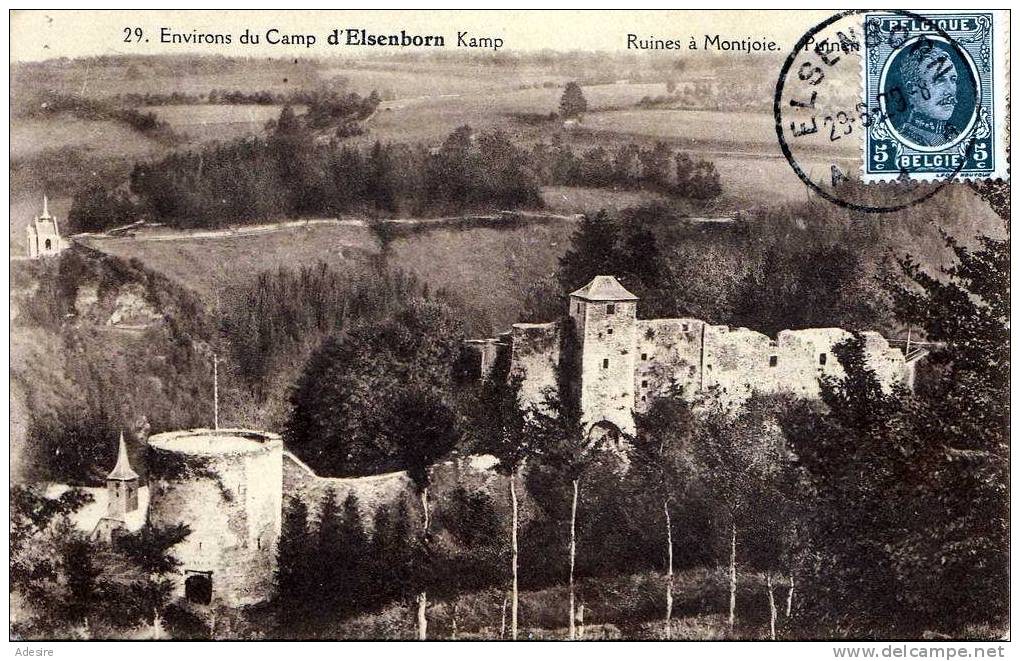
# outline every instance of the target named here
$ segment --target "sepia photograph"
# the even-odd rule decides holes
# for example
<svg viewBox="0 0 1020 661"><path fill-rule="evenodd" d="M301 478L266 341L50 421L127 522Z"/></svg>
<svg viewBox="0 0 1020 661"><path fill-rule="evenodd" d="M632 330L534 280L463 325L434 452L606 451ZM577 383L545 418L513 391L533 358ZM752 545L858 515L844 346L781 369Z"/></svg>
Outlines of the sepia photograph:
<svg viewBox="0 0 1020 661"><path fill-rule="evenodd" d="M1010 355L1009 10L955 10L28 10L9 10L9 638L11 655L39 655L66 641L828 641L814 656L936 656L951 641L971 658L1002 657L1010 635ZM96 653L147 654L159 644ZM646 654L687 654L684 647L658 646Z"/></svg>

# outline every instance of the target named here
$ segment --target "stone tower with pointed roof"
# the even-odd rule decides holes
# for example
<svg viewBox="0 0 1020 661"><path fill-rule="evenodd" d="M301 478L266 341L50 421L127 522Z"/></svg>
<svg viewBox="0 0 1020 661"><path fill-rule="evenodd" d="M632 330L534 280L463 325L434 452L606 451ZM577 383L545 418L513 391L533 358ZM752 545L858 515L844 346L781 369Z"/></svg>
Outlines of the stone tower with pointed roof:
<svg viewBox="0 0 1020 661"><path fill-rule="evenodd" d="M107 488L109 496L107 518L119 520L123 520L127 513L135 511L138 507L139 476L130 465L123 433L121 433L119 441L118 456L115 466L106 479Z"/></svg>
<svg viewBox="0 0 1020 661"><path fill-rule="evenodd" d="M638 297L626 290L614 276L598 275L583 287L571 293L569 298L570 314L577 344L580 373L578 381L580 406L583 419L589 423L611 423L626 434L634 431L633 411L634 407L634 354Z"/></svg>
<svg viewBox="0 0 1020 661"><path fill-rule="evenodd" d="M35 217L26 229L27 233L27 250L29 259L35 259L58 254L66 247L66 242L61 238L56 218L48 213L48 200L44 195L43 204L43 211L41 215Z"/></svg>

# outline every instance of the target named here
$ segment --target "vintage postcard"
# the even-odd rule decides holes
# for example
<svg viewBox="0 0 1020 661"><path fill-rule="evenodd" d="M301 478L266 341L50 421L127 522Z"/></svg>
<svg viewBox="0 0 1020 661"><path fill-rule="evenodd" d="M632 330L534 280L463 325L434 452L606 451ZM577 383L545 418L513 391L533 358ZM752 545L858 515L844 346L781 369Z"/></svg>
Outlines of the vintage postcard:
<svg viewBox="0 0 1020 661"><path fill-rule="evenodd" d="M449 11L17 10L10 12L9 434L10 653L43 656L61 641L830 641L824 656L940 656L1003 656L1010 633L1010 12L964 7L934 10Z"/></svg>

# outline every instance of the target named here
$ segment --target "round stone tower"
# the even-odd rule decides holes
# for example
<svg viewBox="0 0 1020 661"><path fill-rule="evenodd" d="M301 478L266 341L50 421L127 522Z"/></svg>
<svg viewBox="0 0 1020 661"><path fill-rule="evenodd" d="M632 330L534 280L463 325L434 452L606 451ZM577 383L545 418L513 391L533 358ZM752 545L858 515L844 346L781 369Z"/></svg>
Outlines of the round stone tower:
<svg viewBox="0 0 1020 661"><path fill-rule="evenodd" d="M180 562L179 577L175 587L177 595L197 604L248 605L265 601L274 595L277 544L281 528L282 440L277 434L239 429L196 429L152 435L148 442L148 463L150 496L149 525L158 527L186 524L191 532L185 540L170 550Z"/></svg>

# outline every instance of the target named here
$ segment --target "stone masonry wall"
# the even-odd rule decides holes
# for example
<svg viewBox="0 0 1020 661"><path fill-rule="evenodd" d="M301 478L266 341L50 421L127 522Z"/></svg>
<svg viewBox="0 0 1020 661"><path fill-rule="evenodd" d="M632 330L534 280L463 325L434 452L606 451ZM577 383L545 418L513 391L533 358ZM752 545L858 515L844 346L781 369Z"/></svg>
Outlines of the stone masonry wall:
<svg viewBox="0 0 1020 661"><path fill-rule="evenodd" d="M415 486L405 471L401 471L362 477L343 478L321 477L290 452L285 452L283 460L283 491L285 500L300 498L308 508L310 521L319 520L322 502L328 490L333 490L338 503L342 503L352 493L357 497L363 524L371 529L375 513L384 505L393 508L405 499L415 520L421 513L419 500L416 495ZM448 491L459 486L487 492L497 505L505 500L504 487L501 477L491 469L495 462L492 456L480 455L447 461L431 468L430 510L436 511Z"/></svg>
<svg viewBox="0 0 1020 661"><path fill-rule="evenodd" d="M706 323L695 319L660 319L656 320L638 320L635 335L637 344L634 375L635 391L635 412L645 412L655 398L668 394L675 384L686 397L699 390L701 381L702 335Z"/></svg>
<svg viewBox="0 0 1020 661"><path fill-rule="evenodd" d="M151 525L162 526L184 523L192 530L189 536L171 551L182 563L180 580L175 582L176 597L184 597L184 579L189 571L212 572L213 598L215 602L233 606L256 603L267 600L275 591L276 548L280 531L280 514L281 454L278 445L256 453L225 454L216 456L168 452L150 447L150 455L168 454L174 457L149 462L151 495L149 519Z"/></svg>
<svg viewBox="0 0 1020 661"><path fill-rule="evenodd" d="M521 402L523 406L540 405L545 401L545 394L548 389L555 389L557 385L557 368L560 357L560 325L554 322L543 324L515 324L512 329L511 338L511 377L522 376Z"/></svg>
<svg viewBox="0 0 1020 661"><path fill-rule="evenodd" d="M713 389L723 401L732 405L741 403L753 393L788 393L807 398L820 397L819 379L823 376L840 377L845 373L831 350L852 335L839 327L781 331L775 339L751 329L709 325L698 319L634 320L632 327L620 313L620 307L634 303L617 303L616 317L607 317L602 310L607 303L588 303L582 315L575 308L577 301L571 301L571 314L579 328L583 328L582 363L582 408L589 423L607 419L630 432L629 411L645 412L655 398L667 394L673 385L680 387L683 397L693 397L697 392ZM535 341L539 329L549 329L550 325L515 325L511 371L526 376L523 386L526 404L546 387L554 387L558 345L548 340ZM910 387L913 369L900 350L889 346L888 341L876 332L864 332L867 361L886 390L898 384Z"/></svg>

